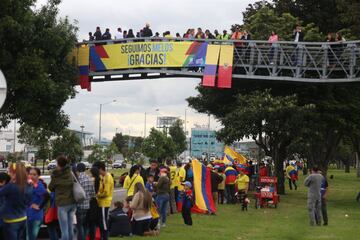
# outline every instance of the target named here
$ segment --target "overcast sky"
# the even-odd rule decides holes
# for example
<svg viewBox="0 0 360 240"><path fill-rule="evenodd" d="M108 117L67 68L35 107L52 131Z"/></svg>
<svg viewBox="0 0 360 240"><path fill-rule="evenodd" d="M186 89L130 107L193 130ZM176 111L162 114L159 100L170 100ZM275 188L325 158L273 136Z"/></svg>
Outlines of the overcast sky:
<svg viewBox="0 0 360 240"><path fill-rule="evenodd" d="M99 104L111 101L116 98L116 103L103 106L102 121L102 136L111 139L114 135L116 128L121 132L133 135L142 136L144 129L144 113L149 112L147 119L147 130L156 124L156 116L178 116L184 119L185 109L187 108L187 131L195 124L206 125L208 121L207 115L199 114L187 107L186 98L197 94L195 87L199 84L200 79L180 79L145 80L101 83L93 83L91 92L79 89L76 98L67 101L63 109L71 118L70 128L79 130L81 125L85 126L85 130L93 133L98 137L99 115ZM150 23L153 32L163 32L169 29L174 36L176 32L182 34L189 28L201 27L204 29L217 30L229 29L232 23L242 23L242 13L250 2L254 4L255 0L184 0L180 1L166 0L104 0L100 1L90 0L63 0L60 6L60 16L68 16L71 20L78 20L79 34L79 40L86 39L89 31L94 31L97 25L104 29L109 27L112 34L117 27L124 29L133 28L135 32L142 28L146 22ZM212 118L211 123L212 128L219 129L219 124ZM37 4L43 4L47 0L40 0ZM159 112L154 111L159 108Z"/></svg>

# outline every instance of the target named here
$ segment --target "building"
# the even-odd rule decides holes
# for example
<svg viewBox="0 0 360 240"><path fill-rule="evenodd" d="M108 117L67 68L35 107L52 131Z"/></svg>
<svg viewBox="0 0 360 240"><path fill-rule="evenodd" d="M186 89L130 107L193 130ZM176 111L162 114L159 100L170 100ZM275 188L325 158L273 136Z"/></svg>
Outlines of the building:
<svg viewBox="0 0 360 240"><path fill-rule="evenodd" d="M207 128L201 127L191 128L191 137L190 150L191 156L197 158L202 158L205 154L205 157L208 153L210 156L214 156L214 155L219 158L223 157L224 143L220 142L216 139L216 133L214 130L210 130Z"/></svg>
<svg viewBox="0 0 360 240"><path fill-rule="evenodd" d="M235 142L232 144L236 151L248 157L253 158L258 158L259 156L259 151L261 151L255 141L238 141L240 142Z"/></svg>

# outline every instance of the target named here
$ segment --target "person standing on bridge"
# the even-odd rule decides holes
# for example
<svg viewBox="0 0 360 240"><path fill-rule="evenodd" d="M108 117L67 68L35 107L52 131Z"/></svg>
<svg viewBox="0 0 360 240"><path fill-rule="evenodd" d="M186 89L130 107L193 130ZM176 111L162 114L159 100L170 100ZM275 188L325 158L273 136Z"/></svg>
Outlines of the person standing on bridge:
<svg viewBox="0 0 360 240"><path fill-rule="evenodd" d="M195 36L196 39L205 39L205 35L200 27L197 29L197 32Z"/></svg>
<svg viewBox="0 0 360 240"><path fill-rule="evenodd" d="M119 40L124 38L124 36L122 32L122 30L120 27L117 29L117 33L116 31L114 38L115 40Z"/></svg>
<svg viewBox="0 0 360 240"><path fill-rule="evenodd" d="M106 28L106 30L104 34L102 36L102 40L111 40L112 36L111 37L110 29L108 28Z"/></svg>
<svg viewBox="0 0 360 240"><path fill-rule="evenodd" d="M102 39L102 34L100 28L101 27L96 27L96 32L95 30L94 36L96 41L101 41Z"/></svg>
<svg viewBox="0 0 360 240"><path fill-rule="evenodd" d="M269 37L268 42L271 44L269 52L269 60L271 65L275 64L274 63L274 55L276 44L279 40L279 38L275 31L272 31L270 36Z"/></svg>
<svg viewBox="0 0 360 240"><path fill-rule="evenodd" d="M145 27L143 29L142 37L152 37L153 35L152 30L150 28L150 24L148 23L146 23Z"/></svg>

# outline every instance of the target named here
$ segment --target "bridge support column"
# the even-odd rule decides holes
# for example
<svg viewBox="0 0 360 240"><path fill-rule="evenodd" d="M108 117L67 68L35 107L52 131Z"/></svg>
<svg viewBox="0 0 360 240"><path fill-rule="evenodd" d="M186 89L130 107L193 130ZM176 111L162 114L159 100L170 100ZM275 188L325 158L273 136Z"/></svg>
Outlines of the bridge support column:
<svg viewBox="0 0 360 240"><path fill-rule="evenodd" d="M323 54L323 59L322 70L322 74L321 78L324 79L327 77L327 70L329 61L328 56L328 51L329 45L324 44L323 46L322 44Z"/></svg>

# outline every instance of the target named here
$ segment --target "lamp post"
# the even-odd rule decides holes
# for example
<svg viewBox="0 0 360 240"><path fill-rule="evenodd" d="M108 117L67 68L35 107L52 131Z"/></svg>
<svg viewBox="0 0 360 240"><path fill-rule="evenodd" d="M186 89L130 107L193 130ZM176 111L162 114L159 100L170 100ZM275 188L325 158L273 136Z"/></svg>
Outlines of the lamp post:
<svg viewBox="0 0 360 240"><path fill-rule="evenodd" d="M83 125L80 126L81 130L81 141L82 147L85 147L86 143L85 145L84 134L84 130L85 126Z"/></svg>
<svg viewBox="0 0 360 240"><path fill-rule="evenodd" d="M155 111L150 112L146 112L144 113L145 117L144 122L144 140L146 137L146 133L147 127L146 129L147 125L146 127L147 121L147 114L155 112L158 112L159 110L160 109L156 109Z"/></svg>
<svg viewBox="0 0 360 240"><path fill-rule="evenodd" d="M116 100L111 100L113 101L102 103L101 102L100 107L99 122L99 145L101 142L101 129L102 113L102 106L105 105L110 104L114 102L116 102Z"/></svg>

